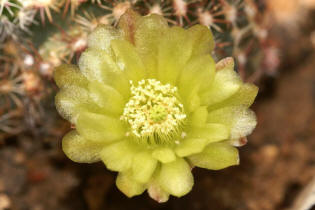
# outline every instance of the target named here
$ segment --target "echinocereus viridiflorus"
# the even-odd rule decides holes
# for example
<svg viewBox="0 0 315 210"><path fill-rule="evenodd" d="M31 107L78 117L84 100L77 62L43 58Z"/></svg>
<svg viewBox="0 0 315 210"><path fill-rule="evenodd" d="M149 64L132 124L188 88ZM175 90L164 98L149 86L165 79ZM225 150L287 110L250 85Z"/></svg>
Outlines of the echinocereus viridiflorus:
<svg viewBox="0 0 315 210"><path fill-rule="evenodd" d="M62 143L65 154L74 162L89 163L103 161L107 168L118 173L116 181L117 187L129 197L143 193L147 189L151 197L160 202L167 201L170 194L179 197L188 193L192 188L194 180L190 169L196 167L217 170L239 164L239 155L235 146L239 146L242 138L250 134L256 125L255 115L249 108L257 94L258 88L250 84L244 84L234 69L233 59L227 58L216 64L210 54L214 46L212 34L206 26L196 25L188 29L177 27L169 27L165 19L158 15L141 16L130 10L121 17L118 27L100 26L88 37L88 47L80 58L78 67L71 65L63 65L56 69L54 77L60 90L56 97L56 106L60 114L74 125L75 129L66 134Z"/></svg>

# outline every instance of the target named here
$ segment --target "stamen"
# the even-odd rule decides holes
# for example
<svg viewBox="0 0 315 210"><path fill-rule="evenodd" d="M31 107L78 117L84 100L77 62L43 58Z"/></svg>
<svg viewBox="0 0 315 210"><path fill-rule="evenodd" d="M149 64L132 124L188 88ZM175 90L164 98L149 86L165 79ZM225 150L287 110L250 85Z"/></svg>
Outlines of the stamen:
<svg viewBox="0 0 315 210"><path fill-rule="evenodd" d="M143 143L153 144L168 143L173 142L173 140L180 136L186 116L183 105L179 102L177 88L172 86L169 84L162 84L161 82L154 79L146 79L138 82L137 86L134 85L132 81L130 81L131 87L131 97L125 106L121 119L130 124L130 133L132 134Z"/></svg>

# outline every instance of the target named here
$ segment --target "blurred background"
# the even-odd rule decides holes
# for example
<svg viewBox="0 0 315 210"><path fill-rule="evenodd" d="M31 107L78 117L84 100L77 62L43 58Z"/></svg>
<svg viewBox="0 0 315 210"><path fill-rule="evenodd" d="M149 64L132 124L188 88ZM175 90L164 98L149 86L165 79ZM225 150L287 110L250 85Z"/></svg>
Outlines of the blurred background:
<svg viewBox="0 0 315 210"><path fill-rule="evenodd" d="M315 0L209 0L205 1L163 0L159 1L147 0L114 1L106 0L0 0L0 210L124 210L128 209L149 210L268 210L287 209L296 210L315 209L315 197L315 95ZM154 13L162 14L171 24L186 27L199 23L210 27L214 34L216 41L214 56L216 60L229 56L233 56L237 64L236 69L244 81L254 83L261 88L253 108L258 118L258 124L253 134L249 136L247 145L240 149L241 165L219 171L210 171L197 168L193 169L195 184L192 192L180 199L172 197L167 203L159 204L154 201L146 194L130 199L119 192L114 183L116 174L107 170L102 163L90 164L77 164L66 158L61 149L61 138L70 128L69 123L59 117L54 106L54 98L57 88L52 78L54 68L62 63L76 63L82 51L86 48L87 36L98 24L107 24L116 25L121 15L130 7L143 15Z"/></svg>

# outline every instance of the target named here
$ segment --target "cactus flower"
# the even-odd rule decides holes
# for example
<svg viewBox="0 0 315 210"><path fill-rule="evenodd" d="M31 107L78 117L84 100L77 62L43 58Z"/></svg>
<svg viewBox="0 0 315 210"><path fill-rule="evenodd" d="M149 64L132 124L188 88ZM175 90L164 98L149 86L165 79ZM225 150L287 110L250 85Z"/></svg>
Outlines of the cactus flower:
<svg viewBox="0 0 315 210"><path fill-rule="evenodd" d="M63 152L72 160L81 163L92 163L101 160L109 170L118 172L116 186L129 197L141 194L146 190L151 197L159 202L166 202L170 195L180 197L191 191L194 181L191 169L195 167L216 170L239 164L238 146L243 138L251 133L256 125L255 115L249 108L257 94L258 88L251 84L244 84L234 69L233 58L226 58L216 64L210 54L214 46L213 36L206 26L196 25L188 29L177 27L169 27L166 20L161 16L154 14L142 17L129 9L121 18L117 28L109 26L99 26L88 36L88 49L81 55L78 65L63 65L57 68L54 75L55 80L60 89L55 100L57 109L62 117L70 121L75 129L66 134L62 141Z"/></svg>

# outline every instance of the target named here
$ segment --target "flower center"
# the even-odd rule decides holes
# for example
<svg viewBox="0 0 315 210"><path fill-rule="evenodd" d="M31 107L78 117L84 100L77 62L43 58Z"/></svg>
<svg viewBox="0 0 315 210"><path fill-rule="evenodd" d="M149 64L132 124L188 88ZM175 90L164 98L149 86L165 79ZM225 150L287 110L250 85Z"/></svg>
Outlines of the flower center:
<svg viewBox="0 0 315 210"><path fill-rule="evenodd" d="M126 104L121 119L130 124L130 132L143 143L154 144L174 142L181 132L186 116L183 105L179 102L177 88L172 86L169 84L164 85L161 82L154 79L140 80L137 85L134 85L132 81L130 81L131 87L131 96L129 100Z"/></svg>
<svg viewBox="0 0 315 210"><path fill-rule="evenodd" d="M149 113L149 117L154 123L158 123L165 120L167 116L167 111L165 107L160 105L155 105L150 109Z"/></svg>

